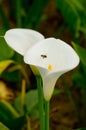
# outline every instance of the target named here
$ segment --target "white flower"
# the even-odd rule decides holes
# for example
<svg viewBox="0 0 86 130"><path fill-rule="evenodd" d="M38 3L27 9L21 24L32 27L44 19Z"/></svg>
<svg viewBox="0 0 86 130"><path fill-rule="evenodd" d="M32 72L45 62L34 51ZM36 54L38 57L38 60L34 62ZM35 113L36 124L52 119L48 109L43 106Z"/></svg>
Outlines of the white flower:
<svg viewBox="0 0 86 130"><path fill-rule="evenodd" d="M28 64L33 65L37 67L42 77L43 83L43 91L45 100L49 101L51 97L55 86L55 84L57 80L60 76L66 72L70 71L71 70L76 67L79 63L79 58L78 56L71 46L70 46L66 43L58 39L52 38L47 38L49 39L45 39L41 41L36 44L25 53L24 57L24 61Z"/></svg>
<svg viewBox="0 0 86 130"><path fill-rule="evenodd" d="M51 97L54 89L55 84L57 80L60 76L66 72L70 71L71 70L76 67L79 63L79 58L78 56L73 49L73 48L66 43L58 39L52 38L44 39L44 36L41 34L39 32L28 29L12 29L7 31L4 37L9 46L19 53L19 54L24 55L24 60L26 63L31 65L37 67L42 77L43 83L43 88L44 96L45 100L50 100Z"/></svg>
<svg viewBox="0 0 86 130"><path fill-rule="evenodd" d="M30 29L19 29L15 28L17 29L11 29L7 31L4 37L8 45L12 48L17 52L22 55L24 55L25 52L31 47L39 41L43 40L44 38L44 36L38 32Z"/></svg>

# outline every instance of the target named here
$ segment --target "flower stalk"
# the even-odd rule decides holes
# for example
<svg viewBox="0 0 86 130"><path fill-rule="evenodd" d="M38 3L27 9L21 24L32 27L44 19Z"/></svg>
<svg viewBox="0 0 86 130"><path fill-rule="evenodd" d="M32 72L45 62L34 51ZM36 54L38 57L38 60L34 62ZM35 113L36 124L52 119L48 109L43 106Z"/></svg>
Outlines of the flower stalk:
<svg viewBox="0 0 86 130"><path fill-rule="evenodd" d="M24 109L25 101L25 95L26 87L26 83L24 79L22 81L22 85L21 98L21 115L25 114L24 113Z"/></svg>
<svg viewBox="0 0 86 130"><path fill-rule="evenodd" d="M40 125L40 130L45 130L45 124L44 123L45 119L44 106L43 92L42 87L42 83L41 76L38 76L37 74L36 78L37 82L38 94L38 99L39 111ZM47 130L47 129L46 128L46 130Z"/></svg>
<svg viewBox="0 0 86 130"><path fill-rule="evenodd" d="M45 130L49 130L49 101L44 100L46 101L44 101L45 105Z"/></svg>

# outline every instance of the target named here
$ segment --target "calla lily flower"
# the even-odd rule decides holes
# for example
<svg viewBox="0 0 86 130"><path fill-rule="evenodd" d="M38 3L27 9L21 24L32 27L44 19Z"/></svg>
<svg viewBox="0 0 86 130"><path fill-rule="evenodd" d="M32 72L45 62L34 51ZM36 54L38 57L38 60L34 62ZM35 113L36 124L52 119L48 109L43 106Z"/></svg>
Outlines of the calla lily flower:
<svg viewBox="0 0 86 130"><path fill-rule="evenodd" d="M39 42L27 51L24 56L24 61L28 64L35 66L36 66L40 73L42 78L43 84L43 89L44 97L46 101L49 101L53 93L54 88L57 80L61 75L75 68L79 63L79 58L78 56L71 46L64 42L58 39L52 38L47 38L49 39L45 39Z"/></svg>
<svg viewBox="0 0 86 130"><path fill-rule="evenodd" d="M17 29L11 29L7 31L4 37L8 45L12 48L17 52L22 55L24 55L25 52L31 47L38 42L44 39L44 36L38 32L30 29L19 29L15 28Z"/></svg>
<svg viewBox="0 0 86 130"><path fill-rule="evenodd" d="M24 55L24 60L26 63L36 67L39 71L42 77L43 83L43 88L44 96L45 100L49 101L51 97L54 89L55 84L58 78L63 74L71 70L76 67L79 63L79 58L78 56L71 46L70 46L66 43L58 39L52 38L44 39L44 36L38 32L33 30L27 29L11 29L7 31L4 37L9 46L15 50L17 52L22 55Z"/></svg>

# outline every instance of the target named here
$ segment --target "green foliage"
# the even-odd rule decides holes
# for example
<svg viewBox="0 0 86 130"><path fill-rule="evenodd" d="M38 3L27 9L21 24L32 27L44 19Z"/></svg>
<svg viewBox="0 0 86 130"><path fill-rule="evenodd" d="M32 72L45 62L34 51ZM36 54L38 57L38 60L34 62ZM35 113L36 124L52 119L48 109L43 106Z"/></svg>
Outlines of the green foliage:
<svg viewBox="0 0 86 130"><path fill-rule="evenodd" d="M9 121L10 125L9 123L9 128L12 130L19 129L17 130L22 130L23 126L25 125L27 121L26 120L26 116L21 116L18 118L16 118Z"/></svg>
<svg viewBox="0 0 86 130"><path fill-rule="evenodd" d="M85 49L81 47L79 47L81 46L74 43L73 44L73 45L80 58L81 62L80 66L79 71L77 71L74 75L73 73L73 77L72 75L73 79L77 85L81 88L82 93L81 94L82 101L84 114L83 119L81 119L84 124L86 124L85 120L86 116L86 78L85 80L86 74L86 49ZM79 128L81 129L77 129L79 130L83 130L86 128Z"/></svg>
<svg viewBox="0 0 86 130"><path fill-rule="evenodd" d="M85 49L74 43L73 44L73 45L80 58L81 62L86 66L86 49Z"/></svg>
<svg viewBox="0 0 86 130"><path fill-rule="evenodd" d="M5 70L2 74L1 77L7 81L10 82L14 82L12 83L17 82L18 84L19 80L19 72L21 74L19 70L11 72L9 70Z"/></svg>
<svg viewBox="0 0 86 130"><path fill-rule="evenodd" d="M4 39L5 38L0 38L0 61L9 59L10 58L14 55L14 51L10 48L9 48Z"/></svg>
<svg viewBox="0 0 86 130"><path fill-rule="evenodd" d="M53 94L53 95L57 95L63 92L61 91L63 90L55 88Z"/></svg>
<svg viewBox="0 0 86 130"><path fill-rule="evenodd" d="M41 0L37 0L29 1L31 0L27 1L28 0L22 1L20 0L16 1L18 0L13 0L14 8L13 12L16 12L13 14L16 19L16 23L17 27L20 27L29 28L27 27L31 28L38 29L39 23L41 19L42 15L42 13L45 7L49 0L43 0L39 1ZM21 9L22 6L22 11ZM22 20L23 18L23 22Z"/></svg>
<svg viewBox="0 0 86 130"><path fill-rule="evenodd" d="M38 99L37 90L32 90L28 92L27 92L25 96L25 107L24 105L25 109L25 113L29 115L31 117L38 118L39 117L38 110ZM20 110L21 106L21 96L20 96L15 100L14 105L14 106L19 113L21 113L21 108Z"/></svg>
<svg viewBox="0 0 86 130"><path fill-rule="evenodd" d="M1 15L3 25L5 30L9 29L10 27L9 22L6 15L5 14L3 9L1 5L0 6L0 17Z"/></svg>
<svg viewBox="0 0 86 130"><path fill-rule="evenodd" d="M72 75L73 81L75 81L78 86L81 87L85 87L85 83L86 81L84 77L85 76L84 72L82 76L82 71L78 71Z"/></svg>
<svg viewBox="0 0 86 130"><path fill-rule="evenodd" d="M81 63L79 71L78 71L75 73L74 73L72 77L73 77L73 78L79 86L86 88L85 85L86 79L85 81L86 73L86 49L82 48L80 45L73 43L73 46L80 58Z"/></svg>
<svg viewBox="0 0 86 130"><path fill-rule="evenodd" d="M25 19L24 27L34 28L34 29L37 29L42 16L42 12L44 10L44 7L45 7L49 0L42 0L40 1L40 0L33 0L33 2L31 6L29 5L29 8L24 8L28 10L25 10L25 13L27 13ZM25 3L25 2L24 3ZM26 6L27 6L27 5ZM28 13L27 12L28 12Z"/></svg>
<svg viewBox="0 0 86 130"><path fill-rule="evenodd" d="M0 102L0 112L3 116L5 118L10 118L8 119L12 118L19 117L19 116L15 109L7 102L3 100L1 101ZM9 117L5 116L8 115L9 115ZM1 117L0 116L0 118L1 118Z"/></svg>
<svg viewBox="0 0 86 130"><path fill-rule="evenodd" d="M5 125L0 122L0 129L3 130L11 130L9 129L5 126Z"/></svg>
<svg viewBox="0 0 86 130"><path fill-rule="evenodd" d="M0 74L2 74L3 70L4 72L6 68L12 63L14 62L11 60L4 60L6 61L1 61L0 64Z"/></svg>
<svg viewBox="0 0 86 130"><path fill-rule="evenodd" d="M22 130L21 129L24 124L26 124L26 117L24 116L19 116L19 115L16 111L9 103L5 101L1 101L0 104L0 122L1 122L6 125L9 129L14 130L18 128L20 129L18 130Z"/></svg>
<svg viewBox="0 0 86 130"><path fill-rule="evenodd" d="M85 29L86 27L86 23L85 25L86 21L86 18L85 20L86 16L86 12L84 7L82 3L82 1L76 0L69 0L71 1L67 0L61 0L63 1L59 0L56 0L57 5L60 10L61 11L64 18L64 20L68 25L70 29L71 30L74 37L78 37L79 36L79 32L80 30L85 33L86 33Z"/></svg>

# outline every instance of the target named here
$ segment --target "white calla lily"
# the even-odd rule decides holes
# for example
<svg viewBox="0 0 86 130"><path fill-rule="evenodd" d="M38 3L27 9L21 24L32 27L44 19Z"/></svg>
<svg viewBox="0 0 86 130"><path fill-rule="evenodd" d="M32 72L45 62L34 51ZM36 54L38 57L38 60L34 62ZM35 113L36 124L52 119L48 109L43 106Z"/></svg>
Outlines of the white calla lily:
<svg viewBox="0 0 86 130"><path fill-rule="evenodd" d="M45 39L39 42L27 51L24 56L24 61L28 64L33 65L37 67L42 77L43 83L43 91L45 100L49 101L51 97L54 89L55 84L57 80L60 76L66 72L67 72L71 70L76 67L79 63L79 58L78 56L71 46L64 42L58 39L52 38L47 38L49 39Z"/></svg>
<svg viewBox="0 0 86 130"><path fill-rule="evenodd" d="M11 29L7 31L4 37L8 45L12 48L17 52L22 55L24 55L25 52L36 43L39 41L43 40L44 38L44 36L38 32L30 29L20 29L22 28L18 29L17 28L15 29Z"/></svg>

